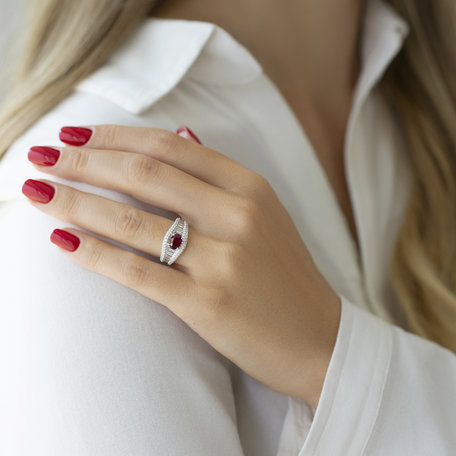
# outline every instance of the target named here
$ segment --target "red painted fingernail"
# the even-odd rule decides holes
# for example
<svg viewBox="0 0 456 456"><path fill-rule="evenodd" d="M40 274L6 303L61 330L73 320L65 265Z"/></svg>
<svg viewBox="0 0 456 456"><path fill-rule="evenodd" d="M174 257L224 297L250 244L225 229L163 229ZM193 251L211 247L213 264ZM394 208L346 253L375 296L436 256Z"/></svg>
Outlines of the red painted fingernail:
<svg viewBox="0 0 456 456"><path fill-rule="evenodd" d="M198 138L189 128L185 126L181 126L176 130L176 134L178 134L182 136L185 136L185 133L189 135L195 139L200 145L201 143L201 142ZM184 133L184 135L181 135L181 133Z"/></svg>
<svg viewBox="0 0 456 456"><path fill-rule="evenodd" d="M70 251L75 251L80 244L80 239L76 236L66 231L59 229L55 229L51 234L50 238L51 242L64 249Z"/></svg>
<svg viewBox="0 0 456 456"><path fill-rule="evenodd" d="M22 190L23 194L32 200L36 202L43 203L47 203L52 200L54 195L55 191L54 187L40 181L29 179L23 183Z"/></svg>
<svg viewBox="0 0 456 456"><path fill-rule="evenodd" d="M56 149L48 147L40 146L34 146L29 149L28 155L28 160L35 164L43 166L53 166L57 161L60 155L60 151Z"/></svg>
<svg viewBox="0 0 456 456"><path fill-rule="evenodd" d="M61 128L59 135L60 140L65 143L76 146L80 146L86 144L90 138L92 134L92 130L87 128L79 127L66 126Z"/></svg>

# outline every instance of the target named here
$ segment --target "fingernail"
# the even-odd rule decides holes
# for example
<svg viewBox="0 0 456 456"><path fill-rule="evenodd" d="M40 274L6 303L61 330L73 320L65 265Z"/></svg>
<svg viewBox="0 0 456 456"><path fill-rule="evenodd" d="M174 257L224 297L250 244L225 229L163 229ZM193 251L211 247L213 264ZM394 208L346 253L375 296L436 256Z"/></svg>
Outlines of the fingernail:
<svg viewBox="0 0 456 456"><path fill-rule="evenodd" d="M70 251L75 251L80 244L80 239L76 236L66 231L59 229L55 229L51 234L50 238L51 242L64 249Z"/></svg>
<svg viewBox="0 0 456 456"><path fill-rule="evenodd" d="M52 200L54 195L55 191L54 187L40 181L29 179L24 182L22 189L22 193L33 201L41 203L47 203Z"/></svg>
<svg viewBox="0 0 456 456"><path fill-rule="evenodd" d="M87 128L79 127L65 126L61 128L59 135L60 140L65 143L76 146L80 146L86 144L90 138L92 134L92 130Z"/></svg>
<svg viewBox="0 0 456 456"><path fill-rule="evenodd" d="M186 126L181 126L176 130L176 134L180 135L184 137L187 135L189 135L195 139L200 145L201 143L201 142L195 134Z"/></svg>
<svg viewBox="0 0 456 456"><path fill-rule="evenodd" d="M60 151L56 149L48 147L40 146L34 146L29 149L28 155L28 160L35 164L43 166L53 166L57 161L60 155Z"/></svg>

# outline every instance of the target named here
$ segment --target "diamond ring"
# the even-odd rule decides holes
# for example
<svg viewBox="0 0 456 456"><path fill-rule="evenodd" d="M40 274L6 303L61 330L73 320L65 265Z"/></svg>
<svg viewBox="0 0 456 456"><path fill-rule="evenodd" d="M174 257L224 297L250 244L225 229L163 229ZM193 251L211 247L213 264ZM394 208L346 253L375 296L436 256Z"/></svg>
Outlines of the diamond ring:
<svg viewBox="0 0 456 456"><path fill-rule="evenodd" d="M173 264L186 247L188 238L188 222L179 217L177 217L174 222L165 235L163 239L161 251L160 261L168 264L169 265Z"/></svg>

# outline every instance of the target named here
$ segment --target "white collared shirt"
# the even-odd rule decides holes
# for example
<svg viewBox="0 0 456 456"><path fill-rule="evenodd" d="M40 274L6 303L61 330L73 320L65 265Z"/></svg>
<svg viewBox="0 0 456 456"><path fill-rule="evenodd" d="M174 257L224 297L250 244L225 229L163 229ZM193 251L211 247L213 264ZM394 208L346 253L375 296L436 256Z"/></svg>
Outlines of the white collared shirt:
<svg viewBox="0 0 456 456"><path fill-rule="evenodd" d="M87 363L70 342L81 335L89 351L95 342L106 345L102 335L119 332L134 352L133 344L150 346L155 336L138 330L151 302L130 289L77 266L47 242L46 234L65 224L30 207L20 189L26 178L50 178L31 166L25 156L30 145L56 145L60 126L105 123L160 127L173 131L181 124L188 125L207 147L219 151L266 177L293 219L318 268L341 298L342 312L338 336L316 412L302 400L273 392L231 365L239 443L207 454L241 455L239 441L245 454L288 456L327 455L446 455L456 451L456 394L456 356L448 350L405 331L405 321L387 276L389 262L411 180L410 168L402 138L378 90L377 83L400 50L409 32L408 24L383 0L368 0L363 24L362 66L347 127L344 155L345 169L360 245L360 257L336 198L303 128L279 91L250 52L219 26L209 22L156 18L148 18L131 38L98 70L76 86L75 91L16 140L0 164L1 278L0 301L15 303L15 309L0 306L0 332L19 358L29 356L31 343L41 342L39 353L49 364L66 359L60 352L46 354L52 337L68 349L73 356L63 372L83 373L103 381L106 370L93 368L103 355ZM40 371L41 364L26 372L43 380L38 398L19 399L20 393L35 388L13 373L6 377L5 400L11 408L21 399L31 421L40 411L40 401L55 400L44 392L51 374ZM58 454L64 447L64 430L49 437L60 409L56 401L32 442L46 454ZM97 416L86 409L81 414L98 425L117 386L130 385L131 378L109 362L128 357L117 344L106 364L115 377ZM54 177L53 180L162 215L169 214L118 192ZM108 425L98 442L116 442L108 451L89 449L73 434L65 454L125 455ZM169 454L203 455L201 447L189 445L192 434L183 429ZM34 306L33 317L47 327L46 337L34 323L27 320L28 340L10 328L28 315L31 300ZM68 390L59 396L76 426L83 426L77 407L67 398ZM93 334L81 323L83 310L95 313ZM61 313L59 323L51 324L57 304L71 310L72 320ZM138 442L135 455L161 454ZM147 362L135 360L137 371L153 377ZM49 272L61 271L61 284L49 285ZM220 441L231 438L231 429L213 432ZM147 401L137 391L124 393L140 403ZM122 428L124 442L140 436ZM96 327L107 317L117 329ZM166 314L168 324L185 331L171 315ZM208 350L201 341L192 342L194 350ZM62 335L57 326L63 322L70 336ZM11 352L1 351L2 361L11 357ZM133 314L138 319L119 326ZM113 411L120 414L124 408L113 406ZM144 406L145 419L152 420ZM79 371L72 365L79 359ZM11 436L16 430L10 423ZM207 403L201 407L218 407Z"/></svg>

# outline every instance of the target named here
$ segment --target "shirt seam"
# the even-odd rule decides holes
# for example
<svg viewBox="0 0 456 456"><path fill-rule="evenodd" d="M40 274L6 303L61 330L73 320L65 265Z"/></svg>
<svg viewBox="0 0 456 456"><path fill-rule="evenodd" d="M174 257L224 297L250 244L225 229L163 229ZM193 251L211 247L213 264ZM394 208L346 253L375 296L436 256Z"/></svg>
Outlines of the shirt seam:
<svg viewBox="0 0 456 456"><path fill-rule="evenodd" d="M350 319L350 323L347 329L349 331L350 335L345 351L343 359L341 362L342 368L338 377L336 387L332 395L329 409L326 415L324 424L320 432L316 438L315 444L311 450L312 454L316 455L316 451L323 435L327 427L328 423L328 418L331 414L334 407L334 400L340 388L340 378L342 378L347 366L346 360L351 346L353 342L354 336L354 332L352 331L354 324L354 320L356 317L354 313L355 308L348 311L353 313ZM317 417L318 411L318 403L317 406L316 413L314 419L319 418ZM346 305L354 305L347 302ZM304 456L304 453L301 454L298 456ZM340 338L342 335L340 332ZM336 343L337 346L337 340Z"/></svg>
<svg viewBox="0 0 456 456"><path fill-rule="evenodd" d="M350 337L343 361L343 366L338 380L336 389L331 399L331 403L326 417L324 425L316 440L315 445L310 449L311 455L317 455L318 447L325 432L328 426L329 418L334 410L334 400L337 396L340 389L340 380L345 374L347 366L346 360L349 352L353 347L354 332L352 329L356 324L355 319L358 319L358 324L361 324L360 317L357 313L357 310L362 311L362 309L358 309L353 303L346 302L347 305L352 305L353 316L349 330L350 332ZM378 418L387 381L389 377L392 354L392 348L391 331L389 331L388 364L387 371L383 381L376 408L369 431L366 435L366 440L362 447L361 455L365 454L365 450L369 443ZM386 323L381 319L372 323L379 325L378 331L377 340L376 361L377 366L381 358L381 337ZM371 374L368 390L371 393L373 386L374 374ZM377 317L369 312L365 317L376 319ZM304 452L298 456L304 456Z"/></svg>
<svg viewBox="0 0 456 456"><path fill-rule="evenodd" d="M366 454L366 451L372 440L373 435L377 424L380 411L383 407L383 397L386 389L386 385L388 384L391 374L392 354L393 337L392 336L391 328L388 328L389 338L389 349L387 369L387 373L384 380L381 390L380 397L370 431L369 430L368 436L361 452L362 455Z"/></svg>

